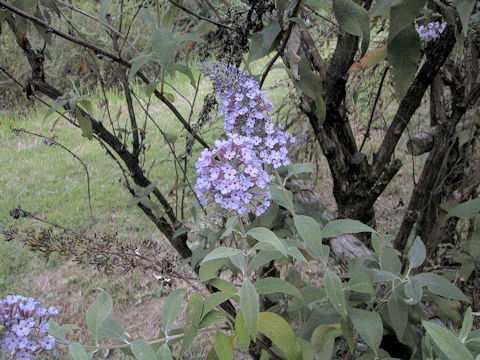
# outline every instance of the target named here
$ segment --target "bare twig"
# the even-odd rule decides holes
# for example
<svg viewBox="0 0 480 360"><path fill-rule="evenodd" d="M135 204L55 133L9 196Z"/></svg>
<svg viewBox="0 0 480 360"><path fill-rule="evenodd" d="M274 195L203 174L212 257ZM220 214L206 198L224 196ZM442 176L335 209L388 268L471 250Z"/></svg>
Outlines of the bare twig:
<svg viewBox="0 0 480 360"><path fill-rule="evenodd" d="M10 211L10 215L15 219L17 219L21 217L31 218L50 225L54 227L73 234L78 235L72 230L64 227L56 223L43 218L37 216L28 211L22 209L20 205L18 207L11 210Z"/></svg>
<svg viewBox="0 0 480 360"><path fill-rule="evenodd" d="M53 1L76 12L93 20L99 23L100 23L98 18L72 4L67 3L61 0L55 0ZM107 23L101 23L102 27L103 26L124 40L138 56L139 52L137 48L129 41L127 40L127 36L126 36L119 31L117 31L114 27Z"/></svg>
<svg viewBox="0 0 480 360"><path fill-rule="evenodd" d="M202 20L204 20L211 23L224 28L237 32L237 29L233 28L234 27L229 26L203 16L195 13L184 6L172 0L168 0L171 4L192 15Z"/></svg>
<svg viewBox="0 0 480 360"><path fill-rule="evenodd" d="M382 76L376 96L370 116L366 131L360 147L358 151L361 152L369 136L371 127L373 120L377 104L380 97L384 82L385 79L388 71L388 66L386 66Z"/></svg>
<svg viewBox="0 0 480 360"><path fill-rule="evenodd" d="M286 47L293 29L295 22L291 21L288 26L288 27L283 36L282 42L273 58L269 62L263 74L260 81L260 87L262 87L265 80L269 72L278 58L278 57L282 55ZM296 7L292 10L291 17L295 17L301 9L302 0L297 0Z"/></svg>
<svg viewBox="0 0 480 360"><path fill-rule="evenodd" d="M339 30L341 30L340 29L339 25L335 23L323 15L317 12L313 7L306 5L307 8L311 11L317 16L329 23L335 27Z"/></svg>

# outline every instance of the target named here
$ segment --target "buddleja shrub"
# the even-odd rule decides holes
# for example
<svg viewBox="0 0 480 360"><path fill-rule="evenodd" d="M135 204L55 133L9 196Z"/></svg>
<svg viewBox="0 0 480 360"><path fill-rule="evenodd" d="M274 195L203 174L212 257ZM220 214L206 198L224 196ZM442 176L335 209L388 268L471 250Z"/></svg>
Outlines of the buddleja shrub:
<svg viewBox="0 0 480 360"><path fill-rule="evenodd" d="M199 281L189 283L188 289L176 289L164 300L159 335L150 339L134 339L126 333L122 324L110 316L113 305L112 297L103 290L86 312L87 331L92 335L92 343L86 346L67 340L66 332L78 328L74 325L60 325L50 319L48 330L49 335L60 346L67 346L74 360L85 360L100 356L105 349L120 351L139 360L159 360L181 358L188 352L195 352L192 347L198 334L209 333L214 337L207 359L233 360L236 351L248 351L256 357L282 359L328 359L348 356L365 360L392 358L381 344L386 334L406 345L415 359L447 358L455 360L478 359L480 331L472 331L474 313L468 308L459 334L438 321L428 320L428 305L440 301L457 301L468 303L469 299L447 279L435 273L418 271L426 257L425 246L419 238L414 240L405 259L396 250L383 245L383 238L373 229L357 221L345 219L328 222L295 202L289 181L293 177L304 177L314 169L310 164L289 164L288 151L294 138L270 122L271 103L255 81L236 68L220 63L202 69L212 80L221 103L220 109L225 117L225 139L215 141L215 148L203 150L196 164L198 176L195 189L199 203L207 208L207 216L197 219L197 239L206 245L193 250L189 263L192 268L198 269ZM343 275L338 273L325 240L346 234L370 232L374 252L350 263ZM24 313L12 320L3 307L2 342L5 356L12 358L33 358L33 345L26 350L6 340L6 330L20 338L24 334L17 325L29 323L32 327L39 326ZM311 266L318 268L323 278L305 280L301 270ZM185 301L186 306L181 327L175 327ZM229 214L225 224L220 221L219 209L222 215ZM215 290L207 294L205 287Z"/></svg>

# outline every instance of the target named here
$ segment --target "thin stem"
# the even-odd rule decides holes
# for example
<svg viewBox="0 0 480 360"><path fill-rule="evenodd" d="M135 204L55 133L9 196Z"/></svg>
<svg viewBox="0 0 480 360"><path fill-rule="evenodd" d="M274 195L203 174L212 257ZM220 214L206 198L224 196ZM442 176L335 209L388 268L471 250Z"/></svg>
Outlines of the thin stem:
<svg viewBox="0 0 480 360"><path fill-rule="evenodd" d="M380 97L384 82L385 79L388 71L388 66L386 66L382 76L376 96L367 127L367 129L364 137L358 152L361 152L365 144L367 139L369 136L372 123L378 101Z"/></svg>
<svg viewBox="0 0 480 360"><path fill-rule="evenodd" d="M291 21L287 29L284 34L283 40L274 57L270 61L266 69L262 75L260 82L260 87L262 87L265 80L269 72L280 55L282 55L287 45L294 26L297 23ZM302 0L297 0L297 3L295 7L292 12L291 17L295 17L300 10L301 6Z"/></svg>
<svg viewBox="0 0 480 360"><path fill-rule="evenodd" d="M100 23L98 18L79 8L73 5L60 0L52 0L55 2L67 8L89 18L99 23ZM125 35L115 29L114 27L107 23L104 22L100 24L105 27L126 41L127 43L138 56L139 52L138 49L136 49L134 45L128 41Z"/></svg>
<svg viewBox="0 0 480 360"><path fill-rule="evenodd" d="M88 168L81 158L69 149L60 143L55 140L54 138L45 136L44 135L29 131L22 128L16 128L10 127L11 131L16 134L24 133L44 139L47 146L51 144L54 146L58 146L69 153L76 159L80 162L85 171L87 178L87 190L89 206L92 221L96 221L93 214L93 211L91 199L91 194L90 177L89 173Z"/></svg>
<svg viewBox="0 0 480 360"><path fill-rule="evenodd" d="M171 4L192 15L202 20L204 20L211 23L224 28L237 32L237 29L236 29L232 27L221 23L203 16L195 13L182 5L172 0L168 0Z"/></svg>
<svg viewBox="0 0 480 360"><path fill-rule="evenodd" d="M307 5L305 6L317 16L329 23L335 27L340 30L340 29L339 25L335 23L328 18L321 14L312 7Z"/></svg>
<svg viewBox="0 0 480 360"><path fill-rule="evenodd" d="M73 230L69 229L57 224L57 223L50 221L47 220L34 215L30 212L24 210L19 206L18 208L14 209L14 211L18 211L20 213L20 217L24 217L31 218L50 225L54 227L71 233L75 235L77 235Z"/></svg>
<svg viewBox="0 0 480 360"><path fill-rule="evenodd" d="M242 218L243 217L239 215L238 218L239 225L242 236L242 243L243 249L245 253L247 252L246 235L246 234Z"/></svg>

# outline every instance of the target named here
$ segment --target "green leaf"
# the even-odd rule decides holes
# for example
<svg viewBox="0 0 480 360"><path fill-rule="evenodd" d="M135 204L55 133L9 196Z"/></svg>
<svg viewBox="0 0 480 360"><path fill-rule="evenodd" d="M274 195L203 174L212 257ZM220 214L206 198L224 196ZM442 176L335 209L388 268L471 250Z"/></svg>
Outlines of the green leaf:
<svg viewBox="0 0 480 360"><path fill-rule="evenodd" d="M245 321L245 325L252 339L256 339L257 333L257 325L259 309L259 297L256 291L255 287L248 278L244 278L242 286L240 290L240 300L239 302L243 317Z"/></svg>
<svg viewBox="0 0 480 360"><path fill-rule="evenodd" d="M251 41L249 51L248 62L251 62L261 58L267 55L272 51L274 46L275 40L281 32L280 24L276 21L272 21L265 26L262 31L254 34Z"/></svg>
<svg viewBox="0 0 480 360"><path fill-rule="evenodd" d="M200 281L204 282L208 281L217 277L218 273L218 271L229 261L225 258L221 259L220 259L207 262L201 265L200 268L199 275Z"/></svg>
<svg viewBox="0 0 480 360"><path fill-rule="evenodd" d="M405 294L408 298L408 301L411 305L419 303L422 299L423 295L423 290L422 286L423 284L415 277L409 277L404 289L405 293Z"/></svg>
<svg viewBox="0 0 480 360"><path fill-rule="evenodd" d="M470 333L472 329L473 323L473 315L471 307L469 307L466 311L464 315L464 317L461 330L459 335L459 339L464 343Z"/></svg>
<svg viewBox="0 0 480 360"><path fill-rule="evenodd" d="M425 328L427 332L435 343L446 356L450 360L473 360L473 356L471 354L465 346L455 335L445 328L440 326L435 323L428 321L422 321L422 323Z"/></svg>
<svg viewBox="0 0 480 360"><path fill-rule="evenodd" d="M293 195L291 191L285 189L280 187L279 185L272 183L269 187L272 197L273 200L279 205L285 208L291 212L292 213L294 213Z"/></svg>
<svg viewBox="0 0 480 360"><path fill-rule="evenodd" d="M423 285L428 287L429 291L435 294L446 298L468 302L470 301L458 288L445 278L436 274L432 273L421 273L414 277Z"/></svg>
<svg viewBox="0 0 480 360"><path fill-rule="evenodd" d="M130 348L136 359L141 360L156 360L156 355L153 349L152 348L145 340L141 339L136 340L130 344Z"/></svg>
<svg viewBox="0 0 480 360"><path fill-rule="evenodd" d="M455 9L456 7L462 26L462 32L464 36L467 36L469 27L469 23L470 17L475 6L476 1L474 0L458 0L454 1Z"/></svg>
<svg viewBox="0 0 480 360"><path fill-rule="evenodd" d="M153 50L157 58L161 65L163 65L168 72L173 75L175 71L175 58L176 54L175 45L175 40L171 32L163 29L157 29L151 36L151 42Z"/></svg>
<svg viewBox="0 0 480 360"><path fill-rule="evenodd" d="M421 11L426 4L426 0L396 0L393 4L390 10L390 21L389 38L389 42L395 38L402 30L408 27L412 27L414 21L417 16Z"/></svg>
<svg viewBox="0 0 480 360"><path fill-rule="evenodd" d="M80 105L87 113L91 115L94 111L92 103L89 99L84 99L79 101L78 100L78 105Z"/></svg>
<svg viewBox="0 0 480 360"><path fill-rule="evenodd" d="M397 251L391 248L386 247L382 251L382 252L380 256L380 264L381 270L396 274L396 275L400 275L402 265L397 254Z"/></svg>
<svg viewBox="0 0 480 360"><path fill-rule="evenodd" d="M233 352L231 342L231 338L228 336L224 334L219 330L216 334L214 339L214 343L213 345L216 353L219 360L233 360Z"/></svg>
<svg viewBox="0 0 480 360"><path fill-rule="evenodd" d="M408 253L408 256L410 268L416 268L420 266L425 261L426 255L426 249L423 243L420 238L421 237L416 237L416 238L413 244Z"/></svg>
<svg viewBox="0 0 480 360"><path fill-rule="evenodd" d="M237 294L237 292L238 292L236 287L233 283L226 281L222 279L213 279L209 281L209 284L221 291L233 294Z"/></svg>
<svg viewBox="0 0 480 360"><path fill-rule="evenodd" d="M287 359L295 359L299 351L299 344L297 344L295 332L287 321L277 314L270 312L262 312L258 314L258 330L272 341L273 344L279 348Z"/></svg>
<svg viewBox="0 0 480 360"><path fill-rule="evenodd" d="M361 47L363 55L368 49L370 38L369 16L367 10L350 0L333 0L333 9L337 20L341 28L348 33L362 38L362 42Z"/></svg>
<svg viewBox="0 0 480 360"><path fill-rule="evenodd" d="M95 302L87 309L86 316L86 321L89 332L96 336L98 335L100 329L105 321L112 311L113 303L111 296L106 292L100 288L100 293Z"/></svg>
<svg viewBox="0 0 480 360"><path fill-rule="evenodd" d="M122 342L128 342L128 338L123 327L121 323L114 319L109 316L104 322L102 326L99 330L98 335L101 337L116 340Z"/></svg>
<svg viewBox="0 0 480 360"><path fill-rule="evenodd" d="M421 43L418 33L413 25L411 25L404 28L397 33L396 36L390 39L387 46L388 56L388 60L391 68L395 93L398 100L401 100L406 94L415 76L421 54Z"/></svg>
<svg viewBox="0 0 480 360"><path fill-rule="evenodd" d="M163 304L162 315L163 329L167 335L172 326L175 319L178 315L181 309L183 302L183 298L185 294L185 289L177 289L170 293L168 297L164 300Z"/></svg>
<svg viewBox="0 0 480 360"><path fill-rule="evenodd" d="M268 294L279 293L283 293L298 297L303 298L301 293L295 286L288 282L282 279L275 277L267 277L261 279L257 282L256 287L257 293L263 295Z"/></svg>
<svg viewBox="0 0 480 360"><path fill-rule="evenodd" d="M143 54L136 57L131 60L131 67L129 70L129 81L131 81L139 70L147 63L152 61L153 59L152 54Z"/></svg>
<svg viewBox="0 0 480 360"><path fill-rule="evenodd" d="M83 113L79 107L76 107L74 111L75 118L77 119L80 128L82 132L83 136L90 140L93 138L92 123L90 118Z"/></svg>
<svg viewBox="0 0 480 360"><path fill-rule="evenodd" d="M304 93L315 101L316 110L316 115L320 124L324 121L326 113L326 106L322 96L322 92L323 80L321 76L312 71L306 57L302 55L298 64L298 72L299 80L296 82L298 86Z"/></svg>
<svg viewBox="0 0 480 360"><path fill-rule="evenodd" d="M156 21L154 17L148 9L144 7L141 7L138 12L138 13L137 17L140 19L153 24L156 24Z"/></svg>
<svg viewBox="0 0 480 360"><path fill-rule="evenodd" d="M203 312L203 316L204 316L211 310L215 307L228 300L232 297L232 293L223 292L219 291L221 292L216 292L212 294L204 300Z"/></svg>
<svg viewBox="0 0 480 360"><path fill-rule="evenodd" d="M209 261L226 258L230 258L230 257L238 255L242 255L243 253L241 250L237 249L220 246L208 254L199 264L203 264Z"/></svg>
<svg viewBox="0 0 480 360"><path fill-rule="evenodd" d="M316 328L312 334L312 343L316 352L316 358L321 359L332 359L334 346L336 337L341 335L341 329L335 328L330 325L321 325Z"/></svg>
<svg viewBox="0 0 480 360"><path fill-rule="evenodd" d="M363 57L356 62L352 64L350 68L348 69L347 74L362 71L370 68L376 65L387 57L387 46L383 44L383 46L367 51Z"/></svg>
<svg viewBox="0 0 480 360"><path fill-rule="evenodd" d="M342 317L345 320L347 317L347 312L345 295L343 291L342 283L340 279L337 274L328 269L325 274L324 280L324 284L327 295L332 305L335 309Z"/></svg>
<svg viewBox="0 0 480 360"><path fill-rule="evenodd" d="M399 340L402 341L405 330L407 325L408 319L409 306L404 302L398 294L393 293L388 300L387 305L387 309L391 324Z"/></svg>
<svg viewBox="0 0 480 360"><path fill-rule="evenodd" d="M384 17L385 16L389 13L390 9L393 4L395 0L377 0L373 6L371 7L370 12L372 17L376 17L380 16Z"/></svg>
<svg viewBox="0 0 480 360"><path fill-rule="evenodd" d="M193 88L196 88L197 85L195 79L191 70L188 66L180 63L175 63L175 69L180 72L187 76L190 80L190 83Z"/></svg>
<svg viewBox="0 0 480 360"><path fill-rule="evenodd" d="M314 219L308 216L300 215L294 216L295 227L303 240L306 244L308 249L311 251L314 256L320 257L325 260L324 257L326 252L325 247L322 243L322 231L318 222ZM328 262L328 254L326 259Z"/></svg>
<svg viewBox="0 0 480 360"><path fill-rule="evenodd" d="M306 340L299 337L297 340L302 349L302 360L307 360L316 358L315 357L315 350L313 344L309 341Z"/></svg>
<svg viewBox="0 0 480 360"><path fill-rule="evenodd" d="M347 343L348 346L351 352L355 352L355 341L353 329L353 326L351 322L351 318L346 321L342 319L340 323L340 327L342 332L342 335Z"/></svg>
<svg viewBox="0 0 480 360"><path fill-rule="evenodd" d="M185 322L184 335L183 339L180 354L182 358L186 350L190 347L194 340L197 334L202 315L204 302L202 297L200 293L195 293L190 300L187 305L185 316Z"/></svg>
<svg viewBox="0 0 480 360"><path fill-rule="evenodd" d="M400 280L400 278L396 275L390 272L376 269L367 269L367 273L372 281L373 283L391 281Z"/></svg>
<svg viewBox="0 0 480 360"><path fill-rule="evenodd" d="M355 274L348 282L344 289L361 293L373 294L374 290L373 285L368 275L364 272L360 272L360 273Z"/></svg>
<svg viewBox="0 0 480 360"><path fill-rule="evenodd" d="M305 286L300 289L302 294L303 298L296 297L292 299L288 308L288 312L292 312L300 310L306 305L314 302L319 300L323 300L327 296L324 288L317 287L311 286Z"/></svg>
<svg viewBox="0 0 480 360"><path fill-rule="evenodd" d="M107 21L107 15L112 3L112 0L103 0L101 8L99 14L98 22L101 24L105 24Z"/></svg>
<svg viewBox="0 0 480 360"><path fill-rule="evenodd" d="M360 309L353 308L350 315L354 327L358 332L361 337L367 344L371 348L375 351L379 349L380 344L382 340L383 332L383 326L382 321L380 316L377 312L373 312Z"/></svg>
<svg viewBox="0 0 480 360"><path fill-rule="evenodd" d="M454 216L464 219L468 219L473 218L480 216L480 198L475 198L460 204L451 209L448 212L446 217L447 219Z"/></svg>
<svg viewBox="0 0 480 360"><path fill-rule="evenodd" d="M69 103L70 99L64 99L60 100L60 98L56 100L55 100L51 106L47 111L44 116L43 121L44 121L51 115L57 111L59 111L59 108L63 107L67 104Z"/></svg>
<svg viewBox="0 0 480 360"><path fill-rule="evenodd" d="M261 243L266 243L272 245L274 249L280 251L285 256L287 250L285 246L279 238L270 230L266 228L262 227L258 227L248 231L247 234L255 239Z"/></svg>
<svg viewBox="0 0 480 360"><path fill-rule="evenodd" d="M67 324L60 326L55 320L51 319L48 321L49 325L48 334L58 339L60 339L65 340L65 336L67 332L74 330L80 330L79 326L75 324Z"/></svg>
<svg viewBox="0 0 480 360"><path fill-rule="evenodd" d="M213 310L204 315L202 315L202 319L199 325L199 329L201 329L215 325L220 319L224 318L224 314L218 311L214 310Z"/></svg>
<svg viewBox="0 0 480 360"><path fill-rule="evenodd" d="M313 173L314 172L314 168L312 164L310 163L294 163L296 164L291 164L287 166L287 170L288 172L287 176L284 180L288 179L293 176L297 176L301 174L309 173Z"/></svg>
<svg viewBox="0 0 480 360"><path fill-rule="evenodd" d="M90 360L90 358L82 345L78 343L70 343L69 346L69 352L73 360Z"/></svg>
<svg viewBox="0 0 480 360"><path fill-rule="evenodd" d="M170 348L168 346L165 342L157 351L156 354L156 360L171 360L173 359Z"/></svg>
<svg viewBox="0 0 480 360"><path fill-rule="evenodd" d="M313 7L324 11L328 14L329 14L331 10L330 9L328 5L323 1L319 0L308 0L303 3L307 6Z"/></svg>
<svg viewBox="0 0 480 360"><path fill-rule="evenodd" d="M346 219L339 219L328 222L322 230L324 238L331 238L340 236L344 234L349 234L365 232L376 233L376 231L370 227L356 220Z"/></svg>
<svg viewBox="0 0 480 360"><path fill-rule="evenodd" d="M240 345L243 350L247 351L249 347L250 341L250 337L249 332L247 328L241 311L237 311L237 314L235 320L235 330L238 337L238 340Z"/></svg>
<svg viewBox="0 0 480 360"><path fill-rule="evenodd" d="M193 33L186 33L178 35L175 39L175 42L178 43L187 42L206 43L206 41L200 38L197 34Z"/></svg>
<svg viewBox="0 0 480 360"><path fill-rule="evenodd" d="M261 266L266 264L273 260L275 260L283 256L279 251L275 251L263 250L257 253L257 254L253 256L248 265L247 271L250 273L250 272L254 271Z"/></svg>

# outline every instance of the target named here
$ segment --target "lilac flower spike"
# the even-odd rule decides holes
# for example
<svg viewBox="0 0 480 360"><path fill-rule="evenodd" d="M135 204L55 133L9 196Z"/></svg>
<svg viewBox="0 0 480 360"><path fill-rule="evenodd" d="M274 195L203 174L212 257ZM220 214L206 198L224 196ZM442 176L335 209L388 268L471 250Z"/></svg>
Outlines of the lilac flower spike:
<svg viewBox="0 0 480 360"><path fill-rule="evenodd" d="M438 38L443 31L444 31L447 24L446 22L431 22L430 24L424 25L419 26L417 30L421 40L425 42Z"/></svg>
<svg viewBox="0 0 480 360"><path fill-rule="evenodd" d="M41 307L41 303L33 299L17 295L8 295L4 299L0 299L0 344L3 354L10 358L18 360L23 359L33 359L38 355L52 349L55 342L54 338L45 334L48 330L49 326L48 322L51 317L58 314L58 310L53 307L47 308Z"/></svg>
<svg viewBox="0 0 480 360"><path fill-rule="evenodd" d="M288 147L296 141L289 133L276 128L270 121L269 113L273 110L273 105L264 92L261 91L259 83L253 79L247 77L245 72L225 63L214 62L210 64L203 64L201 71L210 78L220 101L220 111L224 114L226 135L235 134L252 138L255 151L265 164L271 165L276 168L290 164L288 157Z"/></svg>
<svg viewBox="0 0 480 360"><path fill-rule="evenodd" d="M232 210L240 214L253 212L257 215L262 214L270 204L270 193L267 187L269 178L261 163L254 153L252 140L246 136L232 135L226 140L216 140L214 150L205 149L196 163L198 177L195 189L202 205L206 206L209 202L213 200L226 210Z"/></svg>
<svg viewBox="0 0 480 360"><path fill-rule="evenodd" d="M252 212L257 216L263 213L270 205L271 194L268 188L269 176L264 169L264 165L270 165L276 168L290 164L288 156L288 147L296 141L291 135L274 126L270 121L269 113L273 110L273 105L264 92L262 92L257 81L248 77L246 73L235 67L221 62L214 62L210 64L201 64L201 72L210 78L220 101L220 110L224 116L227 140L216 140L214 150L205 149L196 164L197 174L196 192L201 203L205 206L213 200L226 210L232 210L240 214Z"/></svg>

